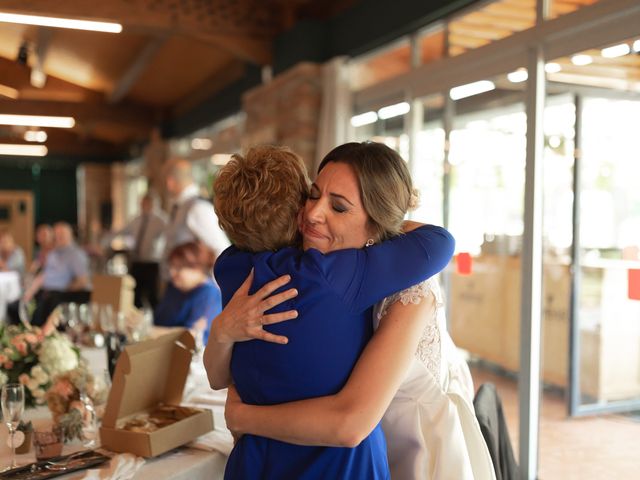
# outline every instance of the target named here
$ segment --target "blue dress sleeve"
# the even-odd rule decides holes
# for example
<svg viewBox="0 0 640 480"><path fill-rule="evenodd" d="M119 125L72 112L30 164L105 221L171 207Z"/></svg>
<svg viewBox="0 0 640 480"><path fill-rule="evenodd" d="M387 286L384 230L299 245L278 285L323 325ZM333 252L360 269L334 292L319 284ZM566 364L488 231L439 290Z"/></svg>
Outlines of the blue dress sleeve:
<svg viewBox="0 0 640 480"><path fill-rule="evenodd" d="M235 292L243 283L253 266L250 253L242 251L231 245L219 255L214 266L214 276L220 288L223 308L227 304Z"/></svg>
<svg viewBox="0 0 640 480"><path fill-rule="evenodd" d="M452 257L455 243L451 234L443 228L431 225L425 225L405 234L393 238L380 244L361 249L347 249L328 253L316 263L327 282L342 298L352 311L356 312L365 310L392 293L405 289L423 281L444 269ZM313 251L314 255L322 256L321 252Z"/></svg>

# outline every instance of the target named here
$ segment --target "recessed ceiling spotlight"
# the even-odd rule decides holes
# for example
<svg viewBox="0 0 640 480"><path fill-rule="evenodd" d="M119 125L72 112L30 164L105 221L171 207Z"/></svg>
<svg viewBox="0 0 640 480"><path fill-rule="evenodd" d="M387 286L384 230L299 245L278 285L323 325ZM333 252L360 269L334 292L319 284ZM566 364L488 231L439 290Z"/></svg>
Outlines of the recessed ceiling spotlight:
<svg viewBox="0 0 640 480"><path fill-rule="evenodd" d="M551 74L561 72L562 68L559 63L551 62L545 65L545 72Z"/></svg>
<svg viewBox="0 0 640 480"><path fill-rule="evenodd" d="M626 55L630 53L631 49L628 44L624 43L626 44L621 44L605 48L601 50L601 55L606 58L614 58Z"/></svg>
<svg viewBox="0 0 640 480"><path fill-rule="evenodd" d="M528 78L528 73L526 69L522 68L508 74L507 77L510 82L515 83L520 83L526 81Z"/></svg>
<svg viewBox="0 0 640 480"><path fill-rule="evenodd" d="M583 66L591 64L593 62L593 58L591 56L583 54L579 54L571 57L571 61L574 65L579 66Z"/></svg>

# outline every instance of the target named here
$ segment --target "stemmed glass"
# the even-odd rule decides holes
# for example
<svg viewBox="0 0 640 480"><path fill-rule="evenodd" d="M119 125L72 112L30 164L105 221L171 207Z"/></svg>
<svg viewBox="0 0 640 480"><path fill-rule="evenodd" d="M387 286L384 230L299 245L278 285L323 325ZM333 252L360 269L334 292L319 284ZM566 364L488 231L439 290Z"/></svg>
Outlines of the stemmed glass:
<svg viewBox="0 0 640 480"><path fill-rule="evenodd" d="M12 455L11 465L7 469L17 468L15 453L14 437L24 409L25 401L24 386L21 384L11 383L2 386L1 395L1 407L4 421L8 428L10 434Z"/></svg>

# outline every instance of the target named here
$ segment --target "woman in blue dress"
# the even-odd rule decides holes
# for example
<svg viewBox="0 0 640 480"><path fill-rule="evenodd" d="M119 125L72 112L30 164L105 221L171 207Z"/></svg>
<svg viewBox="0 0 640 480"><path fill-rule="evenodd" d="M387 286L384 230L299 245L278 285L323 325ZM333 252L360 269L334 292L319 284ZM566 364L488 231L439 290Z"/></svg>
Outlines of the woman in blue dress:
<svg viewBox="0 0 640 480"><path fill-rule="evenodd" d="M208 339L211 321L221 310L221 297L219 289L210 276L214 261L213 252L201 243L192 241L178 245L171 250L168 257L169 264L170 282L161 300L154 313L154 323L159 326L172 327L184 327L190 329L197 341L198 345L206 345Z"/></svg>
<svg viewBox="0 0 640 480"><path fill-rule="evenodd" d="M254 268L254 285L260 286L282 274L290 274L292 284L300 293L295 302L288 301L276 308L277 313L295 307L301 316L296 320L268 327L275 340L290 339L287 345L257 341L237 343L231 347L228 339L241 340L240 336L231 337L224 327L212 336L204 356L210 380L214 387L227 386L228 355L232 347L231 369L233 380L244 403L267 405L335 394L341 389L372 333L371 306L386 296L426 279L446 266L453 251L453 239L445 230L431 226L422 226L407 234L382 242L398 233L412 195L411 181L403 160L391 150L379 144L368 143L339 146L324 159L300 219L304 250L289 248L252 254L233 247L222 254L216 266L216 277L221 285L224 305L228 302L247 274ZM381 429L377 427L363 439L344 439L344 444L355 448L301 446L254 435L244 435L233 450L227 466L226 478L388 478L385 444ZM225 213L224 174L216 182L216 204L220 220L235 245L256 252L273 248L252 230L245 238L237 234L253 217L238 212L239 204L249 199L251 212L259 212L255 204L265 200L270 216L276 215L278 196L263 185L265 177L277 177L273 168L288 163L279 158L272 165L264 164L273 151L263 150L256 155L258 160L251 166L251 156L240 167L244 188L251 168L261 172L252 192L235 187L226 205L234 205ZM297 177L289 175L281 178L280 183L291 185ZM274 313L267 321L283 318L282 314ZM253 245L242 241L252 237L257 240ZM225 219L242 220L225 226Z"/></svg>

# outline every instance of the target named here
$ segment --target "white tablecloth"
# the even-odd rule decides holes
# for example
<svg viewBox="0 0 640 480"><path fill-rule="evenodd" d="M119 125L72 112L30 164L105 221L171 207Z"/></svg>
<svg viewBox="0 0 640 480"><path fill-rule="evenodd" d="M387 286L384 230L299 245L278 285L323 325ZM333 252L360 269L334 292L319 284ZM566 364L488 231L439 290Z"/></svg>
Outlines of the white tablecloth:
<svg viewBox="0 0 640 480"><path fill-rule="evenodd" d="M20 298L20 279L17 272L0 272L0 324L4 321L6 313L6 306L10 303Z"/></svg>
<svg viewBox="0 0 640 480"><path fill-rule="evenodd" d="M215 392L209 388L201 358L194 358L183 396L183 404L212 409L215 431L193 442L198 448L186 446L173 450L153 459L149 459L133 478L138 479L213 480L222 479L227 458L233 442L224 420L224 404L226 397L226 391ZM106 366L106 352L102 349L90 349L82 348L82 354L89 362L91 369L94 373L102 372ZM7 430L5 425L0 426L0 470L10 463L10 450L7 445ZM35 425L50 422L50 414L46 406L26 411L23 417L33 421ZM35 461L34 451L32 447L30 454L17 455L18 464L26 464ZM63 455L83 448L78 441L64 446ZM83 478L84 472L80 471L59 478L67 480Z"/></svg>

